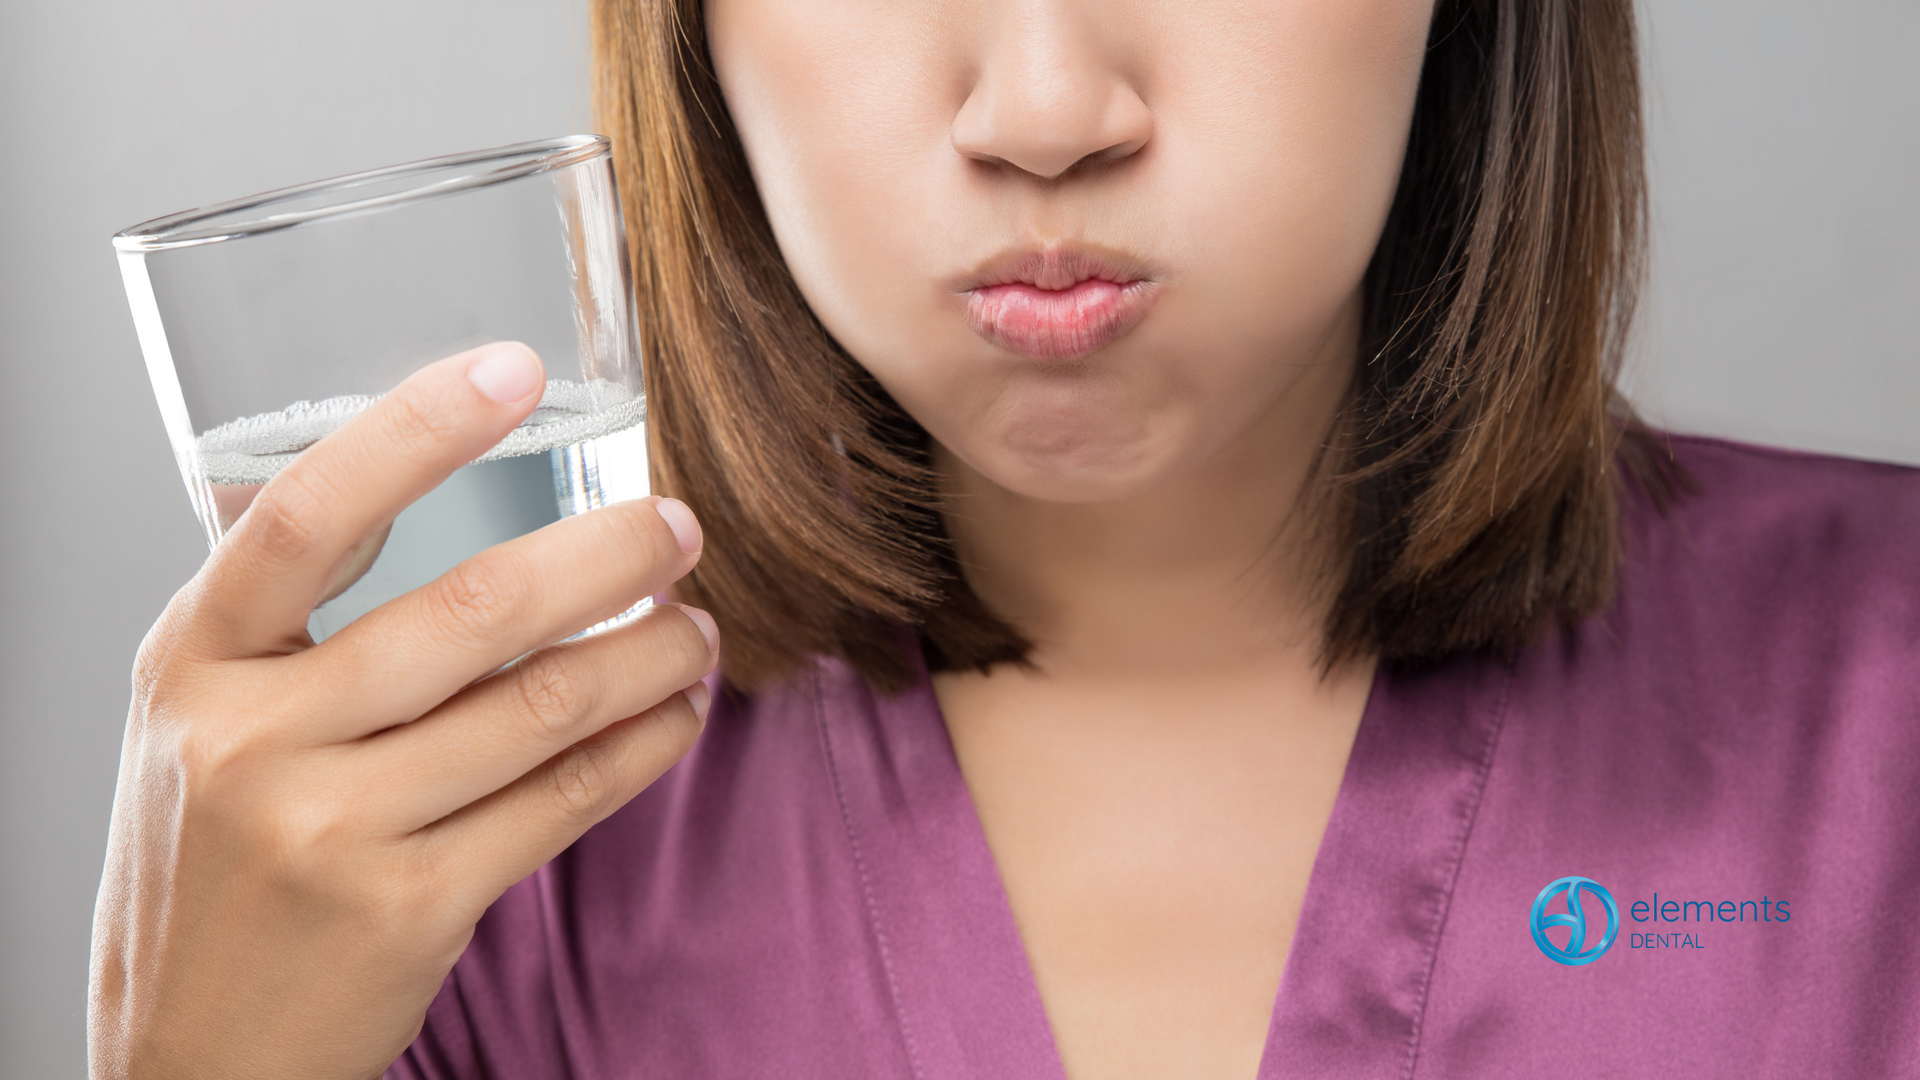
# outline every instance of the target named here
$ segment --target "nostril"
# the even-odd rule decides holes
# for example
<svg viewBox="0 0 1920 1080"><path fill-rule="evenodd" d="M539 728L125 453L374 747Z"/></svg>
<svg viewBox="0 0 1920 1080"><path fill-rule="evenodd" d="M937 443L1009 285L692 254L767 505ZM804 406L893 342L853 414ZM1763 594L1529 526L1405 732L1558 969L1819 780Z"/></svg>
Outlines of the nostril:
<svg viewBox="0 0 1920 1080"><path fill-rule="evenodd" d="M1093 69L1076 73L1061 70L1023 73L986 72L963 104L951 126L951 144L963 157L989 165L1012 168L1050 181L1085 165L1117 162L1139 152L1150 140L1154 115L1130 84L1111 71Z"/></svg>

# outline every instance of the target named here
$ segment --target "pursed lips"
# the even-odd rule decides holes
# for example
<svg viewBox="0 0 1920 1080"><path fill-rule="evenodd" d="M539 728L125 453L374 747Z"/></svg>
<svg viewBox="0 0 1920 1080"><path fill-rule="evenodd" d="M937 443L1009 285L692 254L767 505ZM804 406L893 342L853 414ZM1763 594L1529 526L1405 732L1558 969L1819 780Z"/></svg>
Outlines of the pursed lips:
<svg viewBox="0 0 1920 1080"><path fill-rule="evenodd" d="M1070 244L1008 251L982 265L965 289L965 318L972 329L991 343L1037 361L1068 361L1086 357L1132 329L1144 317L1158 286L1136 259Z"/></svg>

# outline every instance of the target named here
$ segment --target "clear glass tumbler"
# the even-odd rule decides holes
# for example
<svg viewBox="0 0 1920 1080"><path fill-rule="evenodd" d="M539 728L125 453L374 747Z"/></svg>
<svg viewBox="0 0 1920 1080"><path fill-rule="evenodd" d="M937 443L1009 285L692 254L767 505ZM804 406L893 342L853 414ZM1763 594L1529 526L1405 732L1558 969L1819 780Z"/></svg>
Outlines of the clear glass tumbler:
<svg viewBox="0 0 1920 1080"><path fill-rule="evenodd" d="M540 354L550 380L540 407L503 441L402 513L366 550L375 556L356 582L314 610L308 628L317 640L484 549L568 515L648 493L645 405L626 243L606 138L576 136L437 158L302 185L149 221L113 236L143 353L173 450L209 544L217 544L263 484L295 457L427 362L491 341L520 340ZM644 603L601 627L631 619Z"/></svg>

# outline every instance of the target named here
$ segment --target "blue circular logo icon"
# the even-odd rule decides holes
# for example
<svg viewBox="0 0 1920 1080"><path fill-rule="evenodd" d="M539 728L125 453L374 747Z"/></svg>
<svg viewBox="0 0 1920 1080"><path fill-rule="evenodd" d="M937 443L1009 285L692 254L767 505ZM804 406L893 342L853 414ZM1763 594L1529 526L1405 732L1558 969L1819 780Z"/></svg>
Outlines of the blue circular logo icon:
<svg viewBox="0 0 1920 1080"><path fill-rule="evenodd" d="M1591 879L1570 875L1554 881L1542 890L1533 905L1530 922L1533 939L1542 952L1551 959L1564 965L1579 966L1591 963L1606 953L1617 936L1619 921L1617 906L1609 891ZM1599 941L1590 948L1585 948L1588 927L1582 906L1582 893L1597 896L1606 911L1606 929ZM1547 929L1560 926L1569 927L1570 933L1565 947L1558 946L1547 936ZM1546 910L1551 901L1564 893L1567 911L1549 914Z"/></svg>

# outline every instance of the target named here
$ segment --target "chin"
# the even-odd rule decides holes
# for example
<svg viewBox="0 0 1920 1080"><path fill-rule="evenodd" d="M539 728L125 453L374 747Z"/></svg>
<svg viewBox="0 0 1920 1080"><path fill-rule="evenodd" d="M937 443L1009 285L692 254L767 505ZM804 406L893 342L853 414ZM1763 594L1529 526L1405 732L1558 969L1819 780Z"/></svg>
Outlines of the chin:
<svg viewBox="0 0 1920 1080"><path fill-rule="evenodd" d="M988 440L986 445L960 455L986 480L1017 495L1039 501L1085 504L1125 500L1154 486L1168 474L1172 463L1166 446L1143 430L1143 423L1125 431L1060 428L1037 432L1018 432Z"/></svg>
<svg viewBox="0 0 1920 1080"><path fill-rule="evenodd" d="M1035 466L1023 462L998 475L984 474L988 480L1016 495L1035 501L1065 504L1094 504L1120 502L1153 486L1152 481L1135 473L1068 468L1064 469Z"/></svg>

